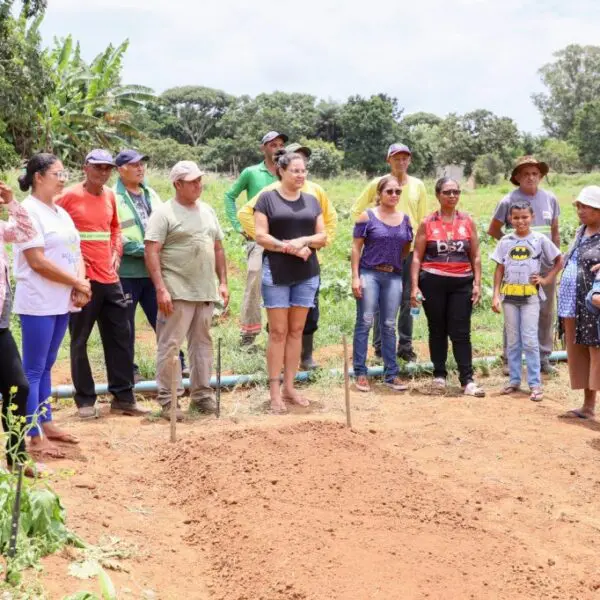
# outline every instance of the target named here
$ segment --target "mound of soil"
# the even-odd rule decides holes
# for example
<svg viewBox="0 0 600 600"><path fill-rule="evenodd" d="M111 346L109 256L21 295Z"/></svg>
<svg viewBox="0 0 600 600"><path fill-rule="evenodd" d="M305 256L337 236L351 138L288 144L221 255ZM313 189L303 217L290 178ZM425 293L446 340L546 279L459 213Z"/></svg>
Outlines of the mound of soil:
<svg viewBox="0 0 600 600"><path fill-rule="evenodd" d="M185 540L207 556L210 572L201 574L215 600L348 600L416 598L568 598L556 573L543 564L532 566L527 552L505 528L481 522L481 506L464 490L443 484L412 468L400 448L397 453L385 448L377 431L353 432L335 423L308 421L287 426L219 431L166 447L160 453L162 479L173 487L168 499L187 515Z"/></svg>

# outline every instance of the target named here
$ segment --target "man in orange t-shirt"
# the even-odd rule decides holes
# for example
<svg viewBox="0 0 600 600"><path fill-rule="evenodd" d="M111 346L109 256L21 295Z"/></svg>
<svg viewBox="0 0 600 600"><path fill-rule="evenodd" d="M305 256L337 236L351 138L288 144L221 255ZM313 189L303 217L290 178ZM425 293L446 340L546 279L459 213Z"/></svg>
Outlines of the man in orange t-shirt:
<svg viewBox="0 0 600 600"><path fill-rule="evenodd" d="M122 251L121 232L114 193L105 185L110 177L115 164L111 155L105 150L95 149L87 155L83 169L85 176L84 182L67 189L57 202L72 218L81 238L81 250L86 268L86 276L91 281L92 299L80 312L71 313L69 328L71 339L70 349L72 378L75 389L75 399L80 418L92 418L98 416L95 405L96 399L95 387L87 351L87 343L94 325L97 321L103 347L108 379L108 390L113 396L111 409L122 414L139 415L148 412L137 406L133 392L133 357L131 351L127 304L118 275L119 264Z"/></svg>

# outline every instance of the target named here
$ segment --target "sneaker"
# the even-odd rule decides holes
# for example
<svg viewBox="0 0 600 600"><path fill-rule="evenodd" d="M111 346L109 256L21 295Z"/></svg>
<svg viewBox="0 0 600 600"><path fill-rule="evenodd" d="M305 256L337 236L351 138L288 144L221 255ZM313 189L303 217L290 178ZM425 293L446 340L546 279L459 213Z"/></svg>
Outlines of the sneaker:
<svg viewBox="0 0 600 600"><path fill-rule="evenodd" d="M399 377L395 377L393 381L384 381L385 386L390 388L395 391L404 391L408 390L408 386L404 383L403 383Z"/></svg>
<svg viewBox="0 0 600 600"><path fill-rule="evenodd" d="M404 361L408 363L412 362L416 362L417 356L413 349L404 349L398 348L397 353L397 357Z"/></svg>
<svg viewBox="0 0 600 600"><path fill-rule="evenodd" d="M240 346L243 347L250 347L254 345L256 339L255 335L242 334L241 337Z"/></svg>
<svg viewBox="0 0 600 600"><path fill-rule="evenodd" d="M464 395L476 397L485 397L485 392L482 387L478 386L475 382L471 381L464 388Z"/></svg>
<svg viewBox="0 0 600 600"><path fill-rule="evenodd" d="M442 377L437 377L433 379L432 384L434 388L442 390L446 388L446 379Z"/></svg>
<svg viewBox="0 0 600 600"><path fill-rule="evenodd" d="M151 411L140 406L135 401L132 403L121 402L114 400L111 403L111 412L121 414L127 416L143 416L148 415Z"/></svg>
<svg viewBox="0 0 600 600"><path fill-rule="evenodd" d="M358 391L363 392L370 392L370 386L368 378L364 375L361 375L355 378L355 386Z"/></svg>
<svg viewBox="0 0 600 600"><path fill-rule="evenodd" d="M99 417L99 412L95 406L86 406L78 408L78 415L80 419L85 420L93 419Z"/></svg>
<svg viewBox="0 0 600 600"><path fill-rule="evenodd" d="M196 412L204 414L212 414L216 412L216 401L211 398L207 398L203 400L191 401L189 407L190 412Z"/></svg>
<svg viewBox="0 0 600 600"><path fill-rule="evenodd" d="M160 417L170 422L171 414L171 410L170 403L161 406ZM180 408L176 408L176 421L181 422L185 420L185 416L183 412Z"/></svg>
<svg viewBox="0 0 600 600"><path fill-rule="evenodd" d="M557 375L558 373L558 369L554 366L552 365L548 362L545 362L541 363L541 372L547 375Z"/></svg>

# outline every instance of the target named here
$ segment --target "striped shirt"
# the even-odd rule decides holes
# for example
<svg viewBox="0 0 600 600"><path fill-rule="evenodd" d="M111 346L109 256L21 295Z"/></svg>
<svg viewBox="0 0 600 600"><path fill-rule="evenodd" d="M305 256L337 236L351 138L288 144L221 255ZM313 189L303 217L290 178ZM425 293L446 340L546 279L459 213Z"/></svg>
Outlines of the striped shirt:
<svg viewBox="0 0 600 600"><path fill-rule="evenodd" d="M64 209L71 217L80 235L81 243L81 250L86 268L86 278L101 283L110 284L119 281L118 274L114 267L114 257L122 254L121 232L114 192L105 186L102 195L96 196L86 191L82 184L78 184L66 190L56 203Z"/></svg>
<svg viewBox="0 0 600 600"><path fill-rule="evenodd" d="M451 222L443 221L438 210L427 217L423 222L425 227L426 247L421 266L422 270L438 275L454 277L465 277L473 275L472 266L470 255L474 225L470 216L465 213L456 211L454 218Z"/></svg>

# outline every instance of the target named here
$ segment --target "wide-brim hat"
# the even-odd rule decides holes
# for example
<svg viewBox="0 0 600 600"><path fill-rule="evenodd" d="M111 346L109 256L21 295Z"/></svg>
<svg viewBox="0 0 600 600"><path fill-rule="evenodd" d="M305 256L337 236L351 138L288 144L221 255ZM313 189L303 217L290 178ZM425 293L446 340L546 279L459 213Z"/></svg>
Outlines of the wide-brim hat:
<svg viewBox="0 0 600 600"><path fill-rule="evenodd" d="M512 171L511 175L510 180L514 185L519 186L519 182L515 179L515 175L519 172L519 170L525 166L536 166L540 171L542 177L546 176L550 169L548 164L544 162L539 161L532 156L523 156L518 159Z"/></svg>
<svg viewBox="0 0 600 600"><path fill-rule="evenodd" d="M596 209L600 209L600 186L594 185L584 187L578 195L576 199L573 204L579 203Z"/></svg>

